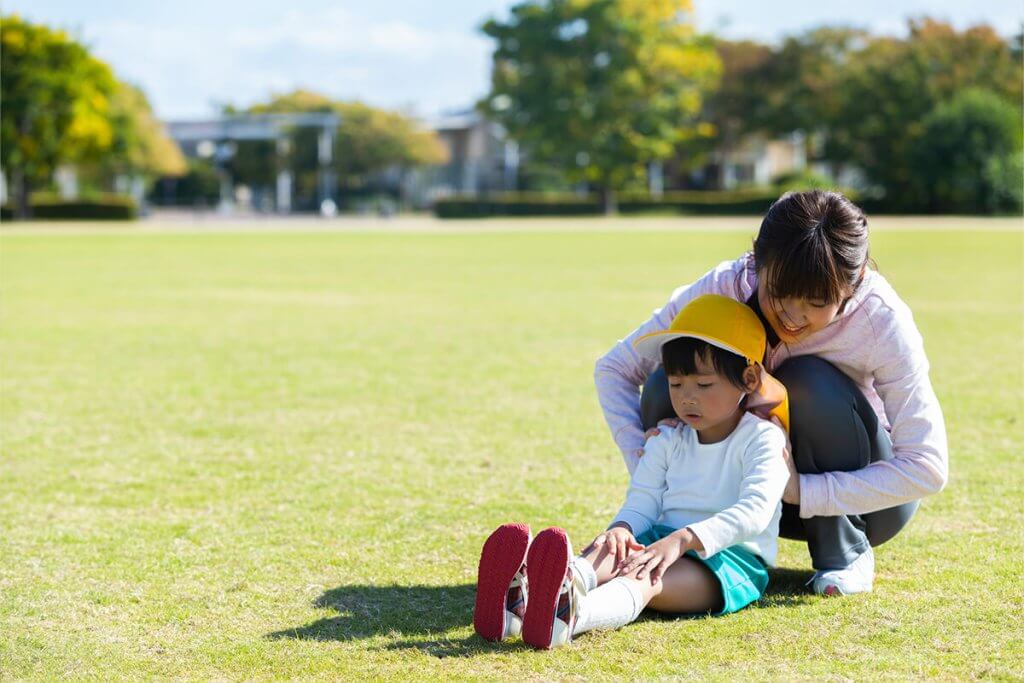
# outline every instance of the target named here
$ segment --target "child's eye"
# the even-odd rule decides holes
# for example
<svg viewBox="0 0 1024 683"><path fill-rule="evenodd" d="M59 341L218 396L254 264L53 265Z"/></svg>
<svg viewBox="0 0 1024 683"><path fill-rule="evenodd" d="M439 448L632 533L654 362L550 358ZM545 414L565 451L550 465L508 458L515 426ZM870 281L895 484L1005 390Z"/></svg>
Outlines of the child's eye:
<svg viewBox="0 0 1024 683"><path fill-rule="evenodd" d="M697 387L703 388L707 388L713 386L713 383L698 383Z"/></svg>
<svg viewBox="0 0 1024 683"><path fill-rule="evenodd" d="M817 308L824 308L828 305L824 303L813 302L809 302L811 306Z"/></svg>

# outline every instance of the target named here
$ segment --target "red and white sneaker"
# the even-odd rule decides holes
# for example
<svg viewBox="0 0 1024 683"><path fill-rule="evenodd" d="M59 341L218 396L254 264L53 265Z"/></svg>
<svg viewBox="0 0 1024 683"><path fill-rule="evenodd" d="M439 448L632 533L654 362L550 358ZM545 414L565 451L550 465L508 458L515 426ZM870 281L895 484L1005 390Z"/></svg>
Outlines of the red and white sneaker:
<svg viewBox="0 0 1024 683"><path fill-rule="evenodd" d="M546 649L570 643L577 618L579 599L587 593L582 579L573 570L571 564L572 553L570 541L565 531L559 528L547 528L538 535L531 545L527 560L527 577L531 590L530 598L523 622L522 635L525 642L537 648Z"/></svg>
<svg viewBox="0 0 1024 683"><path fill-rule="evenodd" d="M474 613L474 626L477 633L483 638L490 641L498 641L520 634L527 603L527 587L525 562L531 542L530 528L524 524L506 524L497 528L488 538L483 547L478 567L477 592Z"/></svg>

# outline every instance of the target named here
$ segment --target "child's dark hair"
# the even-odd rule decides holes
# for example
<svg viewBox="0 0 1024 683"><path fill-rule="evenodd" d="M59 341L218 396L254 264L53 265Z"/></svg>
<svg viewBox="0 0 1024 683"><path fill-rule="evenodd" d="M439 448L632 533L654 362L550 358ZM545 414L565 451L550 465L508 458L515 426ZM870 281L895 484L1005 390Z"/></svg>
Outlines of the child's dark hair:
<svg viewBox="0 0 1024 683"><path fill-rule="evenodd" d="M772 204L764 217L753 246L755 266L759 272L764 271L770 287L769 296L779 299L789 297L819 299L831 304L843 302L853 294L862 281L866 267L873 264L869 258L867 218L862 210L842 194L832 191L787 192Z"/></svg>
<svg viewBox="0 0 1024 683"><path fill-rule="evenodd" d="M711 363L717 373L725 378L736 387L742 389L746 388L742 375L748 366L747 360L741 356L693 337L681 337L665 343L662 347L662 360L666 375L693 375L698 373L696 362L698 358Z"/></svg>

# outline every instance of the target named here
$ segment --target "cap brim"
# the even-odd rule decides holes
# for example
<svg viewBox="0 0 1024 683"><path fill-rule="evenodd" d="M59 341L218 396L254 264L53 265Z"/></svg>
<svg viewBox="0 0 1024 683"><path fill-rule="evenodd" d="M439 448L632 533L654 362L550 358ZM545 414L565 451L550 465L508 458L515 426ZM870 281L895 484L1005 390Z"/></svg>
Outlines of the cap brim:
<svg viewBox="0 0 1024 683"><path fill-rule="evenodd" d="M746 354L721 340L704 335L675 330L663 330L645 335L634 341L633 345L638 354L650 360L661 363L661 350L663 345L672 340L685 337L699 339L707 343L745 358L747 358Z"/></svg>

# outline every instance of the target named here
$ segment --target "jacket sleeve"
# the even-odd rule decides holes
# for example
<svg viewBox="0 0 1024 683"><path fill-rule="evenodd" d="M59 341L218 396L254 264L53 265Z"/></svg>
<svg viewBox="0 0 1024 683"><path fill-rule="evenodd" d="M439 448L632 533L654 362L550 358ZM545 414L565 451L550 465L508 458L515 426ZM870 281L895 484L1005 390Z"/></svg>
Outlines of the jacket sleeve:
<svg viewBox="0 0 1024 683"><path fill-rule="evenodd" d="M872 463L865 468L849 472L832 472L800 476L801 501L800 517L863 514L903 504L940 491L948 480L948 447L943 415L929 378L929 364L921 337L908 310L890 310L893 315L877 336L872 363L875 389L883 403L886 416L891 426L893 456L891 460Z"/></svg>
<svg viewBox="0 0 1024 683"><path fill-rule="evenodd" d="M711 517L687 526L699 538L704 549L698 553L700 557L707 559L724 549L760 534L770 525L781 500L790 473L782 456L785 445L785 436L781 429L770 423L759 424L757 434L746 447L743 458L743 477L737 502Z"/></svg>
<svg viewBox="0 0 1024 683"><path fill-rule="evenodd" d="M613 520L612 525L618 522L627 522L635 536L639 536L656 524L661 515L663 495L667 488L666 478L670 453L677 437L675 430L666 430L647 441L644 454L634 471L625 502Z"/></svg>
<svg viewBox="0 0 1024 683"><path fill-rule="evenodd" d="M644 445L640 411L640 387L646 379L661 364L641 358L634 349L632 344L637 338L652 332L667 329L679 311L689 302L702 294L713 293L738 298L737 273L745 265L742 257L736 261L723 262L694 283L677 288L663 307L654 310L651 317L627 336L619 341L596 362L594 377L599 402L614 440L621 451L628 470L632 475L640 459L634 453Z"/></svg>

